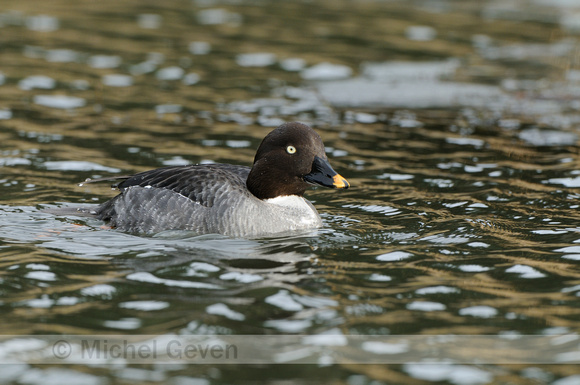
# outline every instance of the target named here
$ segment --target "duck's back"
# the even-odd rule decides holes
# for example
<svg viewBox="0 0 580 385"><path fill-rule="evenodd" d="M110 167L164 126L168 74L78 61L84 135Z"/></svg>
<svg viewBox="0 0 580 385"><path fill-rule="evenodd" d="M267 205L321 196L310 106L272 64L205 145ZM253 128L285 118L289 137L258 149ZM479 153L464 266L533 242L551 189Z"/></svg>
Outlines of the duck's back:
<svg viewBox="0 0 580 385"><path fill-rule="evenodd" d="M130 177L117 185L122 193L98 207L96 214L101 219L109 221L111 225L121 230L136 233L154 233L166 230L176 229L191 230L200 234L216 233L234 236L247 236L272 233L288 230L317 227L320 225L320 218L312 205L300 197L304 204L297 207L289 207L268 203L257 198L246 188L246 181L250 171L248 167L224 164L199 165L168 167L140 173Z"/></svg>
<svg viewBox="0 0 580 385"><path fill-rule="evenodd" d="M237 206L253 198L245 186L245 182L249 171L248 167L223 164L212 164L210 165L198 165L169 167L143 172L130 177L117 185L122 193L98 207L96 214L101 219L109 221L111 225L123 231L139 233L153 233L169 229L185 229L203 233L214 232L216 212L222 211L218 207Z"/></svg>

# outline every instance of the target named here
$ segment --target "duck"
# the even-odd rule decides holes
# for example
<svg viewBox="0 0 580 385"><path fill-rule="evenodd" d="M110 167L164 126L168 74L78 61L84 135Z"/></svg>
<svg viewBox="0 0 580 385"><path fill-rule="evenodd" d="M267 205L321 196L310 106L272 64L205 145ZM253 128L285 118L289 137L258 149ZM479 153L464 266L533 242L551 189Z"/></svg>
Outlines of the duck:
<svg viewBox="0 0 580 385"><path fill-rule="evenodd" d="M118 195L98 206L91 214L108 223L111 227L124 232L143 234L154 234L169 230L188 230L198 234L219 234L232 237L257 237L295 231L315 229L322 226L321 216L311 202L304 198L304 194L309 187L316 186L338 189L350 188L349 182L332 168L327 157L322 139L311 126L298 122L283 123L265 136L258 148L251 168L247 166L215 163L165 167L135 174L104 179L121 181L113 185L120 191ZM88 180L84 183L99 181L103 179Z"/></svg>

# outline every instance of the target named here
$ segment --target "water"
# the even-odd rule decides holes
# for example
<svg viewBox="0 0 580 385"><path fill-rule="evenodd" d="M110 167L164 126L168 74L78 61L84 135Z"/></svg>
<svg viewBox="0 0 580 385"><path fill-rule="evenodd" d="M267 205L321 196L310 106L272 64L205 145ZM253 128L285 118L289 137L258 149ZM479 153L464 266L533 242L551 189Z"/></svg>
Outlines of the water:
<svg viewBox="0 0 580 385"><path fill-rule="evenodd" d="M580 261L578 130L579 91L577 5L572 2L521 1L502 4L490 1L368 2L272 2L168 1L162 5L129 0L72 6L65 1L4 1L0 21L2 60L0 64L0 304L3 335L348 335L466 335L519 336L577 335L579 329ZM107 184L77 185L87 178L132 173L166 165L212 162L251 164L256 147L271 128L290 119L308 122L321 134L334 168L353 185L347 191L313 190L307 193L323 216L325 227L311 232L261 239L230 239L223 236L168 232L148 238L107 230L99 220L49 215L43 208L93 206L115 195ZM504 383L575 384L580 382L577 360L513 365L509 362L367 365L323 360L311 365L170 365L137 363L3 366L0 382L24 384L111 384L138 383L202 384L271 382L368 384L441 382L456 384Z"/></svg>

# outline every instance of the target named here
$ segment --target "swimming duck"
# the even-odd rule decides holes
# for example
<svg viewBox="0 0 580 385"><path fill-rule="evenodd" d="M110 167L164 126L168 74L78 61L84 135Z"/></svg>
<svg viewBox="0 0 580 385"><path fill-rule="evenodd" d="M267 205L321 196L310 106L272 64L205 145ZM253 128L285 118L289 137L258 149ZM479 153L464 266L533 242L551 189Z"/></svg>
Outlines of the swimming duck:
<svg viewBox="0 0 580 385"><path fill-rule="evenodd" d="M302 196L311 184L332 188L345 189L349 187L349 182L335 171L329 164L321 138L312 128L302 123L294 122L283 124L272 131L263 139L257 151L252 167L227 164L213 164L173 166L143 172L134 175L114 178L123 180L117 184L120 194L99 206L94 213L98 218L109 222L111 226L123 231L149 234L173 229L191 230L199 234L215 233L236 237L251 237L320 227L323 223L315 207Z"/></svg>

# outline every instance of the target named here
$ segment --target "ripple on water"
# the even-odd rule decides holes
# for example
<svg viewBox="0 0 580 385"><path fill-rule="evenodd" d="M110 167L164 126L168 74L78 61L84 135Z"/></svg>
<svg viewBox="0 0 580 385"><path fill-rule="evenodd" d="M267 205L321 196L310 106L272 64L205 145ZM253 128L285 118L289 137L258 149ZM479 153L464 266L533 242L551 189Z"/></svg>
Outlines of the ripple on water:
<svg viewBox="0 0 580 385"><path fill-rule="evenodd" d="M463 308L459 310L459 315L464 316L471 316L479 318L490 318L494 317L498 315L498 311L494 308L489 306L472 306L470 307Z"/></svg>
<svg viewBox="0 0 580 385"><path fill-rule="evenodd" d="M377 179L388 179L394 181L400 181L414 179L415 177L414 175L410 174L399 174L385 173L378 176L377 175Z"/></svg>
<svg viewBox="0 0 580 385"><path fill-rule="evenodd" d="M183 106L182 105L174 104L161 104L163 105L159 105L155 106L155 110L156 114L160 115L167 114L175 114L179 113L183 110Z"/></svg>
<svg viewBox="0 0 580 385"><path fill-rule="evenodd" d="M156 77L160 80L173 81L182 79L185 73L185 71L183 68L175 66L171 66L173 67L167 67L160 69L156 72Z"/></svg>
<svg viewBox="0 0 580 385"><path fill-rule="evenodd" d="M244 273L233 271L231 272L225 273L219 276L220 279L225 280L227 281L232 280L242 283L251 283L260 281L264 279L262 276L253 274Z"/></svg>
<svg viewBox="0 0 580 385"><path fill-rule="evenodd" d="M120 308L130 309L134 310L149 311L161 310L166 308L170 306L169 302L161 301L126 301L128 302L123 302L119 304Z"/></svg>
<svg viewBox="0 0 580 385"><path fill-rule="evenodd" d="M381 107L396 108L413 108L417 109L432 108L448 108L460 106L470 106L482 108L500 100L506 99L506 95L497 87L485 85L447 82L407 82L395 83L359 78L345 80L321 82L317 84L317 88L322 98L334 106L339 107L377 108Z"/></svg>
<svg viewBox="0 0 580 385"><path fill-rule="evenodd" d="M460 66L460 61L456 59L452 59L444 61L420 62L415 62L395 61L379 63L363 63L361 66L362 75L375 80L401 81L432 80L432 81L452 76Z"/></svg>
<svg viewBox="0 0 580 385"><path fill-rule="evenodd" d="M424 301L414 301L406 305L407 310L412 310L428 312L435 311L442 311L446 309L446 306L443 304L438 302Z"/></svg>
<svg viewBox="0 0 580 385"><path fill-rule="evenodd" d="M45 281L55 281L56 279L56 274L52 272L46 271L33 271L26 273L24 277L30 279Z"/></svg>
<svg viewBox="0 0 580 385"><path fill-rule="evenodd" d="M434 235L425 237L418 239L421 241L427 241L431 243L446 245L449 244L458 244L467 243L471 238L461 236L452 234L448 236Z"/></svg>
<svg viewBox="0 0 580 385"><path fill-rule="evenodd" d="M148 272L139 272L135 273L132 273L126 276L126 279L141 282L156 284L161 284L167 286L172 286L186 288L211 289L222 289L218 285L201 282L188 281L184 280L178 280L166 279L160 278Z"/></svg>
<svg viewBox="0 0 580 385"><path fill-rule="evenodd" d="M142 322L139 318L128 317L126 318L122 318L118 320L107 320L103 321L103 325L105 328L125 330L133 330L137 329L142 326Z"/></svg>
<svg viewBox="0 0 580 385"><path fill-rule="evenodd" d="M194 55L206 55L210 53L211 51L211 44L207 42L201 41L192 41L194 42L190 42L188 48L190 53Z"/></svg>
<svg viewBox="0 0 580 385"><path fill-rule="evenodd" d="M562 256L562 258L567 259L573 260L577 260L580 261L580 254L566 254Z"/></svg>
<svg viewBox="0 0 580 385"><path fill-rule="evenodd" d="M11 110L9 109L4 108L0 108L0 120L6 120L11 119L13 115Z"/></svg>
<svg viewBox="0 0 580 385"><path fill-rule="evenodd" d="M272 328L285 333L297 333L302 332L308 328L312 326L312 321L307 319L302 320L283 319L279 320L268 320L263 323L266 328Z"/></svg>
<svg viewBox="0 0 580 385"><path fill-rule="evenodd" d="M75 51L68 49L51 49L44 52L44 57L46 61L50 62L59 63L63 63L76 62L80 61L82 55Z"/></svg>
<svg viewBox="0 0 580 385"><path fill-rule="evenodd" d="M49 170L72 171L104 171L110 173L118 173L122 170L116 168L104 166L99 164L87 161L48 161L44 163L45 168Z"/></svg>
<svg viewBox="0 0 580 385"><path fill-rule="evenodd" d="M376 354L399 354L407 352L411 349L408 343L387 343L376 341L366 341L360 346L364 350Z"/></svg>
<svg viewBox="0 0 580 385"><path fill-rule="evenodd" d="M282 60L281 60L279 64L282 69L286 71L295 72L302 71L306 66L306 60L305 60L301 58L287 58Z"/></svg>
<svg viewBox="0 0 580 385"><path fill-rule="evenodd" d="M93 55L88 58L88 64L91 68L100 69L110 69L119 67L122 63L121 57L116 55Z"/></svg>
<svg viewBox="0 0 580 385"><path fill-rule="evenodd" d="M236 62L239 66L246 67L264 67L272 65L276 63L277 59L276 54L263 52L261 53L254 53L240 54L236 56Z"/></svg>
<svg viewBox="0 0 580 385"><path fill-rule="evenodd" d="M369 281L382 282L387 282L392 280L392 277L385 275L381 274L373 273L368 278Z"/></svg>
<svg viewBox="0 0 580 385"><path fill-rule="evenodd" d="M106 284L99 284L83 288L79 291L84 296L112 298L113 294L117 292L117 289L113 286Z"/></svg>
<svg viewBox="0 0 580 385"><path fill-rule="evenodd" d="M287 311L299 311L303 309L303 305L297 302L290 293L286 290L281 290L275 294L265 298L265 302L269 304L280 308Z"/></svg>
<svg viewBox="0 0 580 385"><path fill-rule="evenodd" d="M377 260L390 262L391 261L398 261L402 260L407 259L413 256L413 254L408 252L400 251L394 251L388 253L382 254L376 257Z"/></svg>
<svg viewBox="0 0 580 385"><path fill-rule="evenodd" d="M201 79L200 75L199 75L196 73L189 73L185 75L182 80L183 84L189 86L197 84Z"/></svg>
<svg viewBox="0 0 580 385"><path fill-rule="evenodd" d="M27 16L25 20L25 24L28 29L33 31L40 32L52 32L58 30L60 27L60 23L58 18L52 16L46 15L36 15L32 16Z"/></svg>
<svg viewBox="0 0 580 385"><path fill-rule="evenodd" d="M347 204L342 206L345 208L355 208L360 209L367 212L375 213L379 213L388 216L396 215L402 212L397 209L389 206L375 205L367 205L351 204Z"/></svg>
<svg viewBox="0 0 580 385"><path fill-rule="evenodd" d="M108 382L106 378L66 368L28 368L24 374L18 377L18 382L23 384L38 385L63 385L63 379L71 384L82 385L106 385ZM19 367L19 365L14 366Z"/></svg>
<svg viewBox="0 0 580 385"><path fill-rule="evenodd" d="M420 295L439 294L443 294L458 293L461 291L460 290L454 287L444 286L433 286L431 287L426 287L419 289L416 290L415 293Z"/></svg>
<svg viewBox="0 0 580 385"><path fill-rule="evenodd" d="M416 41L429 41L434 40L437 35L437 31L433 28L428 26L410 26L405 29L405 35L409 40Z"/></svg>
<svg viewBox="0 0 580 385"><path fill-rule="evenodd" d="M223 316L229 319L237 321L242 321L246 318L244 314L234 311L225 304L221 303L217 303L206 307L206 311L208 314L219 315Z"/></svg>
<svg viewBox="0 0 580 385"><path fill-rule="evenodd" d="M133 65L129 66L129 73L134 76L137 76L146 74L154 72L157 68L158 64L154 61L146 61Z"/></svg>
<svg viewBox="0 0 580 385"><path fill-rule="evenodd" d="M103 76L102 82L105 86L116 87L128 87L133 85L133 77L129 75L119 74L108 74Z"/></svg>
<svg viewBox="0 0 580 385"><path fill-rule="evenodd" d="M162 26L163 18L160 14L138 14L137 17L137 23L140 28L147 29L158 29Z"/></svg>
<svg viewBox="0 0 580 385"><path fill-rule="evenodd" d="M24 90L41 89L52 89L56 87L56 81L48 76L40 75L30 76L23 79L19 81L18 85L20 89Z"/></svg>
<svg viewBox="0 0 580 385"><path fill-rule="evenodd" d="M188 165L192 163L180 156L175 156L170 159L162 160L162 164L166 166L179 166Z"/></svg>
<svg viewBox="0 0 580 385"><path fill-rule="evenodd" d="M580 176L577 177L553 178L546 180L548 181L543 181L543 183L555 184L559 184L572 188L580 187Z"/></svg>
<svg viewBox="0 0 580 385"><path fill-rule="evenodd" d="M0 166L5 167L15 166L22 165L31 165L32 161L28 159L24 158L0 158Z"/></svg>
<svg viewBox="0 0 580 385"><path fill-rule="evenodd" d="M311 67L305 69L300 72L301 77L306 80L326 81L331 80L335 80L349 78L352 74L352 69L348 66L329 63L320 63Z"/></svg>
<svg viewBox="0 0 580 385"><path fill-rule="evenodd" d="M507 274L508 273L518 274L520 278L529 279L543 278L547 276L546 275L531 267L526 265L517 264L505 270Z"/></svg>
<svg viewBox="0 0 580 385"><path fill-rule="evenodd" d="M433 382L442 381L448 381L454 384L461 384L465 385L490 383L493 379L493 374L482 369L464 365L439 364L421 363L409 363L403 365L403 370L412 377L421 380L425 380Z"/></svg>
<svg viewBox="0 0 580 385"><path fill-rule="evenodd" d="M491 270L492 268L474 264L468 264L464 265L456 266L458 267L456 268L464 272L475 273L483 272Z"/></svg>
<svg viewBox="0 0 580 385"><path fill-rule="evenodd" d="M231 12L225 9L217 8L213 8L211 9L207 9L197 12L197 20L199 24L204 25L218 25L225 24L238 25L242 23L243 19L242 15L237 13Z"/></svg>
<svg viewBox="0 0 580 385"><path fill-rule="evenodd" d="M47 107L59 109L71 109L83 107L86 105L86 100L82 98L64 95L35 95L33 98L33 102L36 104Z"/></svg>
<svg viewBox="0 0 580 385"><path fill-rule="evenodd" d="M184 273L184 276L192 276L190 277L196 276L205 277L209 275L207 274L220 271L219 267L212 264L207 263L203 262L192 262L187 269L186 273Z"/></svg>
<svg viewBox="0 0 580 385"><path fill-rule="evenodd" d="M444 139L447 143L461 145L470 145L476 147L481 147L485 145L485 141L480 139L471 138L459 137L449 137Z"/></svg>
<svg viewBox="0 0 580 385"><path fill-rule="evenodd" d="M571 132L567 132L554 130L542 130L538 128L524 129L518 134L519 138L532 145L537 146L566 146L573 145L577 142L578 138L577 134Z"/></svg>

